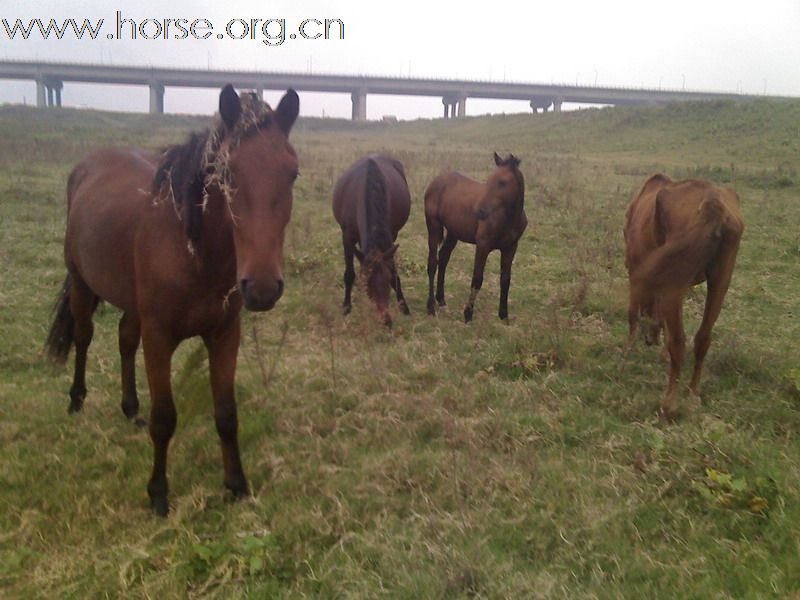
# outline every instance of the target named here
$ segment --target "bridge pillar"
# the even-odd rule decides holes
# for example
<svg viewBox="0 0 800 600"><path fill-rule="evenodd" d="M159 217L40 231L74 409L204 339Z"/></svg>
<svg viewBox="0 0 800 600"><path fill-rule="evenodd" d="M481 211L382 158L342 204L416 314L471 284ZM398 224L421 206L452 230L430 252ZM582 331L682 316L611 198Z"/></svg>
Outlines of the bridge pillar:
<svg viewBox="0 0 800 600"><path fill-rule="evenodd" d="M449 96L444 96L442 101L444 108L444 119L453 118L456 116L456 102L453 98Z"/></svg>
<svg viewBox="0 0 800 600"><path fill-rule="evenodd" d="M466 115L466 95L447 95L442 97L442 102L444 106L444 119L450 118L463 117Z"/></svg>
<svg viewBox="0 0 800 600"><path fill-rule="evenodd" d="M36 79L36 105L41 108L47 106L47 90L45 82L41 79Z"/></svg>
<svg viewBox="0 0 800 600"><path fill-rule="evenodd" d="M61 96L61 92L63 88L63 82L59 81L52 81L49 86L52 91L54 95L53 102L51 102L51 106L62 107Z"/></svg>
<svg viewBox="0 0 800 600"><path fill-rule="evenodd" d="M164 86L156 82L152 82L149 86L149 112L152 114L162 114L164 111Z"/></svg>
<svg viewBox="0 0 800 600"><path fill-rule="evenodd" d="M352 120L357 121L366 121L366 97L367 95L365 90L357 90L351 93L352 109Z"/></svg>
<svg viewBox="0 0 800 600"><path fill-rule="evenodd" d="M562 97L558 97L553 100L553 108L554 112L561 112L562 108L563 99Z"/></svg>
<svg viewBox="0 0 800 600"><path fill-rule="evenodd" d="M461 118L466 116L466 96L460 96L457 101L457 117Z"/></svg>
<svg viewBox="0 0 800 600"><path fill-rule="evenodd" d="M551 104L553 104L553 99L549 97L534 97L530 102L530 106L534 113L538 113L538 109L542 109L543 114L547 112Z"/></svg>

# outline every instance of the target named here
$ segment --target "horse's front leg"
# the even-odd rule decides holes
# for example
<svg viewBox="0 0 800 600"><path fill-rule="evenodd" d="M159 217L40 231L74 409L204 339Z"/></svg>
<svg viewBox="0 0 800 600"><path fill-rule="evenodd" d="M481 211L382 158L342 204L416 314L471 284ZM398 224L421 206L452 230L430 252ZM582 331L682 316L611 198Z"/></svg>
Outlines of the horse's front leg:
<svg viewBox="0 0 800 600"><path fill-rule="evenodd" d="M400 310L405 315L410 315L410 311L402 291L401 281L395 263L392 264L391 281L391 285L396 295Z"/></svg>
<svg viewBox="0 0 800 600"><path fill-rule="evenodd" d="M511 269L514 257L517 250L517 244L516 242L511 246L501 251L500 298L498 317L502 320L508 320L508 296L511 278Z"/></svg>
<svg viewBox="0 0 800 600"><path fill-rule="evenodd" d="M242 468L238 443L238 424L234 385L235 370L240 339L240 319L237 315L226 323L203 338L208 351L211 384L214 402L214 417L221 444L224 469L224 483L237 499L248 495L248 485Z"/></svg>
<svg viewBox="0 0 800 600"><path fill-rule="evenodd" d="M153 512L159 516L165 517L168 513L168 484L166 472L168 446L176 426L177 415L172 395L170 379L171 359L178 342L162 329L156 321L142 321L142 339L145 362L151 398L151 407L149 429L154 448L154 460L152 473L147 487Z"/></svg>
<svg viewBox="0 0 800 600"><path fill-rule="evenodd" d="M472 319L473 315L474 304L478 294L482 286L485 264L491 248L487 245L479 243L476 246L476 250L471 288L469 299L464 310L464 317L465 323L469 323Z"/></svg>

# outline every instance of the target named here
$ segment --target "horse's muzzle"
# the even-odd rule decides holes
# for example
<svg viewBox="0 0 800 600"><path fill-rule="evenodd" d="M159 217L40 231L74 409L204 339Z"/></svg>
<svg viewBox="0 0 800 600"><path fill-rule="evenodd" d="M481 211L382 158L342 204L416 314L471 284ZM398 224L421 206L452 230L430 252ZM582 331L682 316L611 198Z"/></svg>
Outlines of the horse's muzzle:
<svg viewBox="0 0 800 600"><path fill-rule="evenodd" d="M282 295L284 287L283 279L276 279L269 283L263 283L244 278L239 281L239 288L243 301L244 306L247 310L256 312L271 310L275 305Z"/></svg>

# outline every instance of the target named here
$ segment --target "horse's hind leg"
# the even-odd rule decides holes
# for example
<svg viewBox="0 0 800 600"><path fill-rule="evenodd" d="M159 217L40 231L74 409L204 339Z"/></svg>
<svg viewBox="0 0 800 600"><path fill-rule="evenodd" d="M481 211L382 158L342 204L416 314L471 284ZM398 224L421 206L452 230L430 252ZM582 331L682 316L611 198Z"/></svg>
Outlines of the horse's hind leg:
<svg viewBox="0 0 800 600"><path fill-rule="evenodd" d="M628 321L629 327L629 332L628 337L623 354L623 358L630 352L635 344L639 329L641 309L640 301L634 289L634 287L631 283L629 293Z"/></svg>
<svg viewBox="0 0 800 600"><path fill-rule="evenodd" d="M428 315L435 315L434 288L434 277L438 268L437 254L438 248L443 236L443 227L436 218L429 218L426 214L426 223L428 231L428 243L429 249L427 271L429 282L429 293L427 305Z"/></svg>
<svg viewBox="0 0 800 600"><path fill-rule="evenodd" d="M700 396L699 385L704 359L710 345L712 328L719 315L730 282L733 269L733 259L729 259L720 266L712 270L707 279L707 294L703 319L694 339L694 348L695 362L690 387L692 394Z"/></svg>
<svg viewBox="0 0 800 600"><path fill-rule="evenodd" d="M679 295L664 301L662 305L667 335L667 343L670 359L670 368L667 392L661 406L662 416L667 419L673 419L677 414L677 384L685 352L685 335L682 320L682 299Z"/></svg>
<svg viewBox="0 0 800 600"><path fill-rule="evenodd" d="M353 284L355 280L354 257L354 246L346 240L343 240L345 265L344 280L344 284L345 288L343 304L343 313L346 315L351 312L351 295Z"/></svg>
<svg viewBox="0 0 800 600"><path fill-rule="evenodd" d="M139 403L136 386L135 371L135 359L140 340L140 326L138 315L125 312L119 323L119 348L121 359L122 385L122 399L121 408L127 418L134 419L139 414ZM137 420L137 424L144 425L143 421Z"/></svg>
<svg viewBox="0 0 800 600"><path fill-rule="evenodd" d="M69 394L70 398L69 413L81 411L87 391L85 379L86 364L88 349L93 336L93 325L92 316L99 302L98 298L77 274L73 274L70 301L70 310L74 319L73 334L75 345L75 362L73 382Z"/></svg>
<svg viewBox="0 0 800 600"><path fill-rule="evenodd" d="M446 306L444 289L445 281L445 273L453 250L457 243L457 238L448 232L448 233L439 251L438 262L438 273L436 291L436 300L440 306Z"/></svg>

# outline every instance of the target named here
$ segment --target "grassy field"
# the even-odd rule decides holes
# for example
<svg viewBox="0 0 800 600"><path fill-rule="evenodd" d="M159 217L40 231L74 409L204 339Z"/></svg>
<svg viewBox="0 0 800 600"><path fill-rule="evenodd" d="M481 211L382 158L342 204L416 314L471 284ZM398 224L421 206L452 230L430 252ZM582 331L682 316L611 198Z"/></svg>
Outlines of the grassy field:
<svg viewBox="0 0 800 600"><path fill-rule="evenodd" d="M800 211L800 103L716 103L381 124L304 120L292 134L302 164L286 246L286 294L272 313L245 316L237 380L242 454L254 496L237 504L225 492L203 348L197 339L183 343L176 357L173 380L180 422L170 452L171 515L165 520L150 516L145 489L152 453L149 436L121 416L116 331L119 313L110 306L99 310L87 374L89 393L82 414L67 416L70 371L51 365L41 356L52 302L63 278L64 188L71 165L92 149L109 144L165 145L205 125L205 119L0 106L0 558L0 596L9 598L266 597L377 598L786 598L800 595ZM627 327L621 220L631 192L656 169L677 178L698 175L738 189L747 226L732 284L706 361L703 404L681 389L682 417L666 425L655 414L667 380L657 349L638 345L621 374L618 368ZM458 245L448 270L448 307L435 318L425 316L427 246L422 203L425 186L441 170L458 168L482 179L489 171L494 150L522 157L529 225L513 266L508 326L497 319L499 257L492 254L472 325L460 322L471 274L473 248ZM411 219L399 237L401 273L412 316L397 315L391 334L379 327L361 289L355 291L353 315L340 316L343 265L338 230L330 210L330 191L339 173L366 151L389 150L406 164L413 199ZM698 326L705 294L702 286L691 293L684 308L689 338ZM138 377L144 411L150 408L140 353Z"/></svg>

